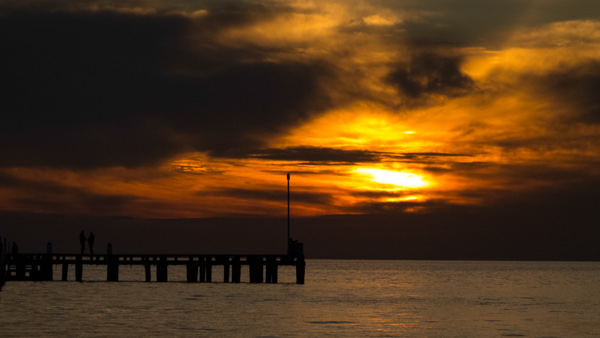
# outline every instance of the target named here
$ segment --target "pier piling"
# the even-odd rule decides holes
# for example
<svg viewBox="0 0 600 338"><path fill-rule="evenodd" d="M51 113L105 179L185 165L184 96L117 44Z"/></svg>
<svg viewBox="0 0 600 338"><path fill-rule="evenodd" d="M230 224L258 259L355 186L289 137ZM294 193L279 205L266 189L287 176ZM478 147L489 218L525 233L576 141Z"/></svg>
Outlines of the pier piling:
<svg viewBox="0 0 600 338"><path fill-rule="evenodd" d="M145 280L146 282L150 282L151 280L151 265L149 261L149 258L145 258L145 265L144 263L145 271Z"/></svg>
<svg viewBox="0 0 600 338"><path fill-rule="evenodd" d="M240 283L241 275L241 267L240 258L239 256L235 256L232 260L232 283Z"/></svg>
<svg viewBox="0 0 600 338"><path fill-rule="evenodd" d="M111 254L112 255L107 255L107 281L118 281L119 271L119 260L118 256L115 256Z"/></svg>
<svg viewBox="0 0 600 338"><path fill-rule="evenodd" d="M210 283L212 282L212 257L208 256L206 258L204 268L205 266L205 282Z"/></svg>
<svg viewBox="0 0 600 338"><path fill-rule="evenodd" d="M296 265L296 283L299 284L304 284L305 276L305 261L303 260L299 261L298 261Z"/></svg>
<svg viewBox="0 0 600 338"><path fill-rule="evenodd" d="M76 259L75 269L76 271L76 281L82 282L82 256L80 255L78 255Z"/></svg>
<svg viewBox="0 0 600 338"><path fill-rule="evenodd" d="M157 264L156 271L157 269L157 282L167 282L168 280L168 270L167 266L166 257L165 256L161 256Z"/></svg>
<svg viewBox="0 0 600 338"><path fill-rule="evenodd" d="M227 262L223 264L224 275L223 282L225 283L229 283L230 269L229 258L227 258Z"/></svg>
<svg viewBox="0 0 600 338"><path fill-rule="evenodd" d="M46 281L52 281L53 279L52 254L47 254L42 257L40 263L40 276L39 280ZM50 250L51 252L51 248L50 246Z"/></svg>
<svg viewBox="0 0 600 338"><path fill-rule="evenodd" d="M205 257L203 256L201 256L199 260L199 282L203 283L206 282L206 268Z"/></svg>
<svg viewBox="0 0 600 338"><path fill-rule="evenodd" d="M68 279L68 263L63 263L62 266L62 281L67 281Z"/></svg>
<svg viewBox="0 0 600 338"><path fill-rule="evenodd" d="M189 260L189 261L186 267L187 275L187 282L190 283L194 283L198 281L198 265L193 259L190 255Z"/></svg>
<svg viewBox="0 0 600 338"><path fill-rule="evenodd" d="M250 256L252 257L248 257L249 262L249 271L250 283L263 283L263 264L262 257Z"/></svg>
<svg viewBox="0 0 600 338"><path fill-rule="evenodd" d="M266 283L277 283L277 278L278 268L274 257L267 257L266 272Z"/></svg>

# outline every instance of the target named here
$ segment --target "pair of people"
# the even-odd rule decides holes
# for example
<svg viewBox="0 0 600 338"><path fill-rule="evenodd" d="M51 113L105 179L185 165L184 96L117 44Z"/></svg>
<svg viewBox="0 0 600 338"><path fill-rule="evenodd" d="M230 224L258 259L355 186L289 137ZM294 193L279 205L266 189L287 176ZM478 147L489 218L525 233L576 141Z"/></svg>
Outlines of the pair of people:
<svg viewBox="0 0 600 338"><path fill-rule="evenodd" d="M86 237L84 231L81 231L80 235L81 253L83 256L85 249L85 245L86 241L87 239L87 241L89 245L91 255L95 254L94 253L93 248L95 237L92 231L90 234L88 238L86 239Z"/></svg>

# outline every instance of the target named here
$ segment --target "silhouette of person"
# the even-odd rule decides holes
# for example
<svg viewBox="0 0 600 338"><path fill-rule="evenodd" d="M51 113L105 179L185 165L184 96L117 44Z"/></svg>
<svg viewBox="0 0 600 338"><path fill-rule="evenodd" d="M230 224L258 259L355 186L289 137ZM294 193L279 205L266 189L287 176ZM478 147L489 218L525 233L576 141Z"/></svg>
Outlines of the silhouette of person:
<svg viewBox="0 0 600 338"><path fill-rule="evenodd" d="M19 250L18 246L15 241L14 243L13 241L12 245L12 249L11 250L12 254L18 254Z"/></svg>
<svg viewBox="0 0 600 338"><path fill-rule="evenodd" d="M94 232L90 232L90 234L88 238L88 242L90 250L91 255L93 255L94 254L93 247L94 242L95 238L95 237L93 233Z"/></svg>
<svg viewBox="0 0 600 338"><path fill-rule="evenodd" d="M84 232L85 231L81 231L80 235L79 236L81 247L81 252L82 256L84 254L86 238Z"/></svg>

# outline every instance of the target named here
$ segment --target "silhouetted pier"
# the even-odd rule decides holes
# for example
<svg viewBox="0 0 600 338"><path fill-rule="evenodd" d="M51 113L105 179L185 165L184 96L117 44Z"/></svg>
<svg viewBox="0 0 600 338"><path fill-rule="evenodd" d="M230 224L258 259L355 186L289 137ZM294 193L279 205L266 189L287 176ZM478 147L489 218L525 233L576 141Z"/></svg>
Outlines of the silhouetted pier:
<svg viewBox="0 0 600 338"><path fill-rule="evenodd" d="M69 267L75 268L75 281L84 281L83 275L84 266L106 266L106 281L119 281L119 267L125 265L131 266L136 265L144 266L145 276L145 281L168 282L168 266L185 265L186 269L187 283L221 281L225 283L239 283L241 279L241 266L248 265L250 283L277 283L279 266L295 266L297 284L304 284L305 268L305 262L301 243L296 243L296 249L283 255L227 255L219 254L215 255L205 254L106 254L102 255L45 253L41 254L24 253L20 254L4 254L3 273L7 281L40 281L67 280ZM60 279L55 279L53 265L62 265L62 271ZM216 265L222 267L223 275L220 279L213 275L213 269ZM155 267L155 279L152 275L152 267Z"/></svg>
<svg viewBox="0 0 600 338"><path fill-rule="evenodd" d="M240 283L242 266L248 265L250 283L277 283L279 266L295 266L297 284L304 284L305 274L305 261L303 251L303 244L290 238L290 175L287 173L288 188L288 220L287 224L288 244L287 254L269 254L265 255L251 254L244 255L236 254L229 255L223 254L113 254L112 245L108 243L107 254L93 254L93 246L94 236L92 232L86 240L83 230L80 235L81 254L69 254L53 253L51 243L47 243L46 253L19 253L18 244L0 238L0 287L7 281L51 281L56 280L54 274L54 265L62 266L61 281L67 281L69 268L75 268L75 281L83 281L84 266L106 266L106 280L114 282L119 281L119 267L125 265L131 266L136 265L144 266L146 283L152 281L152 267L155 267L155 282L168 282L168 266L186 265L186 279L188 283L203 282L213 282L213 268L217 266L222 266L223 275L221 280L225 283ZM90 254L84 254L85 244L87 240L90 250Z"/></svg>

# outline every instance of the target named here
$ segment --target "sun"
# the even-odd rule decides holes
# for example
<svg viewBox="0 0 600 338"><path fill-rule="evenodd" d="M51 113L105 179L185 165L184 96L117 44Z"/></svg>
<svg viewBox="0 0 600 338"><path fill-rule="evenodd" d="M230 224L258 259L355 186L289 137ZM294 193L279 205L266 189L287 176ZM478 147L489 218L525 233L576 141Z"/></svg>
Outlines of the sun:
<svg viewBox="0 0 600 338"><path fill-rule="evenodd" d="M363 168L356 168L354 172L369 176L373 181L384 184L389 184L405 188L420 188L428 186L430 183L421 176L413 173L392 171L379 169Z"/></svg>

